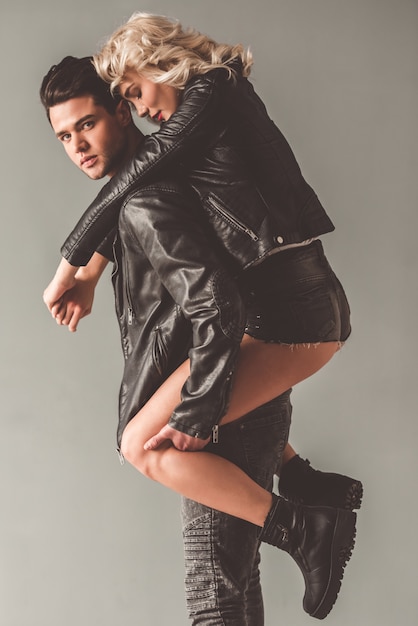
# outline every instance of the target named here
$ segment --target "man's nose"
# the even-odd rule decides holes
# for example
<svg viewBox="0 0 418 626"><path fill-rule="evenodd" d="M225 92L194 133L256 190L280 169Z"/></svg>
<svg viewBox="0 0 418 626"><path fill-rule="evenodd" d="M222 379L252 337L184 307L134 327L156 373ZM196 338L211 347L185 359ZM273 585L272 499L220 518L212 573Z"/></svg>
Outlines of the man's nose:
<svg viewBox="0 0 418 626"><path fill-rule="evenodd" d="M89 145L84 136L80 135L76 135L74 139L75 149L77 153L80 152L84 152L88 149Z"/></svg>

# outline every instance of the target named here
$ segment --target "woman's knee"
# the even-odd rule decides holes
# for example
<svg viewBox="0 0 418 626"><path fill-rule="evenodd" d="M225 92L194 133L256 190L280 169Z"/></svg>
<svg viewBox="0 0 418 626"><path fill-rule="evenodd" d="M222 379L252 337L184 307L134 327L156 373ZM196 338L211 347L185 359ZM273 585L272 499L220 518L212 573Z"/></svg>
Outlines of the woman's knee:
<svg viewBox="0 0 418 626"><path fill-rule="evenodd" d="M130 421L124 430L121 441L121 452L126 460L145 476L149 477L150 473L149 452L144 449L144 442L136 429L134 424Z"/></svg>
<svg viewBox="0 0 418 626"><path fill-rule="evenodd" d="M132 465L142 474L146 477L159 482L164 475L163 458L165 450L164 445L160 449L148 451L144 449L144 443L150 436L145 436L132 420L126 427L123 433L121 441L121 452L126 461Z"/></svg>

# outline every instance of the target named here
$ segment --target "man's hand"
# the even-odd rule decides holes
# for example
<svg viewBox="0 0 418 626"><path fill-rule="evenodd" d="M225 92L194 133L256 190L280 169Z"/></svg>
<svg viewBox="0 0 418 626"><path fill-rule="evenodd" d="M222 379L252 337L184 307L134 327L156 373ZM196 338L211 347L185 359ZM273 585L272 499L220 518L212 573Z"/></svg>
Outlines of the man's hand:
<svg viewBox="0 0 418 626"><path fill-rule="evenodd" d="M82 318L90 314L92 309L94 297L95 287L96 283L92 281L82 280L76 278L75 285L62 296L59 302L52 308L51 312L57 323L57 324L67 326L70 332L75 332L79 322Z"/></svg>
<svg viewBox="0 0 418 626"><path fill-rule="evenodd" d="M78 269L79 268L71 266L63 257L60 263L53 279L43 293L43 299L48 309L54 316L53 311L60 303L60 301L65 292L72 288L75 283L75 275Z"/></svg>
<svg viewBox="0 0 418 626"><path fill-rule="evenodd" d="M63 258L53 279L44 292L43 299L52 316L58 324L68 326L70 332L75 332L79 321L90 313L92 309L95 288L100 277L108 263L108 259L98 253L94 254L87 265L79 268L72 266Z"/></svg>
<svg viewBox="0 0 418 626"><path fill-rule="evenodd" d="M193 437L174 429L168 425L166 425L154 436L149 439L144 445L145 450L156 450L160 445L166 441L171 441L175 448L182 451L198 451L204 448L210 440L210 438L205 440Z"/></svg>

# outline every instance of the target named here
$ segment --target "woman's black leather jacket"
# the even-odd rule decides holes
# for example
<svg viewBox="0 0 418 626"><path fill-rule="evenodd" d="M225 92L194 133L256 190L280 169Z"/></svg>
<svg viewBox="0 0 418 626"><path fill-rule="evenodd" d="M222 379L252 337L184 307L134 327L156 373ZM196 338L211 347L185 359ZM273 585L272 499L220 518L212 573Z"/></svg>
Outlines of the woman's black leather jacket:
<svg viewBox="0 0 418 626"><path fill-rule="evenodd" d="M85 265L108 233L116 226L120 209L125 198L135 187L143 185L182 163L191 173L191 179L213 221L223 245L230 249L241 267L248 267L274 248L308 239L332 231L334 227L313 190L304 179L289 144L268 115L264 105L248 80L237 73L236 81L228 79L225 69L216 69L206 74L193 78L186 87L181 105L159 131L145 138L132 161L107 183L87 210L61 248L62 255L74 266ZM225 222L238 232L246 233L247 237L233 242L228 241L231 231L223 227ZM240 184L233 178L239 161L247 179L247 184ZM202 160L202 155L208 155L207 160Z"/></svg>

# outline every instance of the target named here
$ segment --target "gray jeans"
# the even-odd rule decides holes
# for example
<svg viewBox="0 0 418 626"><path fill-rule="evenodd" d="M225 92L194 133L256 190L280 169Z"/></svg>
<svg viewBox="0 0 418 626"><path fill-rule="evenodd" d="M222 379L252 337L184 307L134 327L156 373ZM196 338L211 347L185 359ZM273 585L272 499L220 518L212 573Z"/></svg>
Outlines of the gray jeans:
<svg viewBox="0 0 418 626"><path fill-rule="evenodd" d="M187 610L193 625L218 626L264 626L264 613L259 571L260 560L258 534L259 528L255 525L204 506L188 499L182 498L182 513L185 559L185 586ZM274 475L280 463L283 450L287 442L291 416L290 391L232 423L219 428L219 444L208 444L205 450L224 457L236 464L264 488L272 489Z"/></svg>

